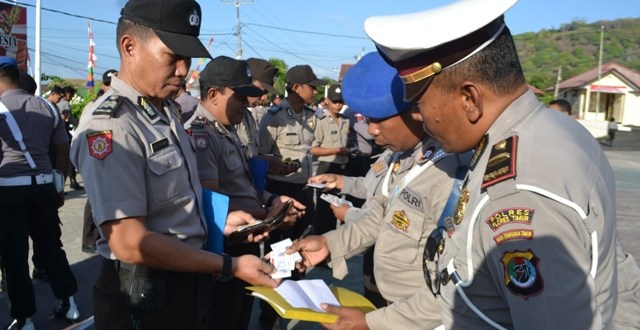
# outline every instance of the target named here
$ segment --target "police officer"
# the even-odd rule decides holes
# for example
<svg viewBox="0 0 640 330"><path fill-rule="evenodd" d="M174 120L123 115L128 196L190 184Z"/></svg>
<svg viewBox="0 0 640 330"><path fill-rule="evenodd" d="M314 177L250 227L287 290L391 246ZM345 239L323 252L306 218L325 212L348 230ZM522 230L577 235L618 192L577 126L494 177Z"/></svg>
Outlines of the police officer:
<svg viewBox="0 0 640 330"><path fill-rule="evenodd" d="M260 97L266 92L252 84L252 80L247 71L247 63L224 56L219 56L210 61L200 75L201 100L192 117L185 125L196 151L199 176L203 187L229 196L229 211L242 210L248 212L257 219L266 219L270 210L276 210L281 203L291 198L283 196L273 200L272 205L264 206L270 195L267 191L263 199L255 186L249 168L249 161L233 127L246 117L247 97ZM246 282L236 279L229 282L216 282L209 311L209 322L205 329L245 329L248 325L253 301L253 297L245 293ZM257 244L239 244L225 244L225 251L233 256L249 253L259 256L259 248ZM286 222L294 223L298 215L296 210ZM304 206L296 201L296 207L302 210Z"/></svg>
<svg viewBox="0 0 640 330"><path fill-rule="evenodd" d="M310 154L318 158L317 174L332 173L340 175L344 175L349 158L348 156L351 150L347 145L347 139L350 129L350 119L339 112L344 106L344 102L342 94L342 88L340 84L333 84L328 87L326 100L326 108L320 113L316 115L318 118L315 133L315 137L310 150ZM318 204L316 208L316 223L314 227L314 234L319 235L336 228L336 219L331 210L330 205L324 201L319 201L319 197L322 191L316 190Z"/></svg>
<svg viewBox="0 0 640 330"><path fill-rule="evenodd" d="M337 322L327 326L332 329L391 329L433 329L441 324L437 301L424 282L422 255L429 233L436 228L451 193L458 168L466 163L464 157L444 153L437 142L429 137L421 128L421 123L412 119L414 114L409 104L401 102L402 85L396 72L384 62L380 56L374 53L364 57L348 71L343 82L345 99L353 108L371 118L368 131L376 137L376 143L387 146L394 152L389 162L379 162L372 168L373 174L383 175L380 184L380 196L375 196L377 203L373 203L361 217L321 236L311 236L293 244L289 252L300 251L304 259L304 267L315 265L329 256L334 277L343 278L347 271L345 259L364 250L375 243L374 270L377 286L389 306L365 314L358 308L325 306L326 311L339 316ZM382 90L378 96L372 98L372 94Z"/></svg>
<svg viewBox="0 0 640 330"><path fill-rule="evenodd" d="M169 328L176 329L196 329L202 326L202 314L210 293L201 286L209 281L212 273L222 277L235 276L253 284L275 286L276 282L268 275L276 269L254 256L231 257L202 250L208 232L202 210L201 186L198 180L196 159L188 138L168 100L185 80L192 57L209 57L209 53L198 39L201 20L201 8L194 0L129 0L122 10L117 29L117 42L121 63L118 76L112 77L111 89L96 101L96 106L83 116L72 144L72 159L82 174L93 211L94 220L99 227L101 236L97 244L98 252L103 258L103 265L94 288L95 323L97 329ZM228 216L225 234L239 225L253 222L250 216L235 212Z"/></svg>
<svg viewBox="0 0 640 330"><path fill-rule="evenodd" d="M0 57L0 138L2 145L0 156L0 208L3 214L0 220L0 251L2 267L6 273L6 283L11 315L14 320L8 329L34 329L30 318L36 311L34 291L29 274L28 256L29 250L28 240L30 236L38 255L39 265L47 273L54 295L63 302L54 312L54 316L72 321L78 320L80 316L72 296L77 290L76 280L71 270L60 240L61 235L60 222L57 209L64 204L64 195L62 191L57 191L54 182L53 166L48 154L49 146L53 144L56 155L55 168L65 174L69 160L69 148L68 139L62 122L56 119L57 113L40 99L18 88L18 71L16 59L8 57ZM63 176L58 183L58 188L62 188Z"/></svg>
<svg viewBox="0 0 640 330"><path fill-rule="evenodd" d="M276 92L275 88L272 86L277 70L273 65L262 59L250 58L246 61L249 67L253 84L265 92L261 95L252 97L248 96L249 106L241 122L235 126L237 135L244 150L246 155L250 158L254 157L258 155L258 126L266 110L265 104L267 100L267 92Z"/></svg>
<svg viewBox="0 0 640 330"><path fill-rule="evenodd" d="M398 71L404 83L405 100L412 101L419 109L426 130L451 153L476 149L449 234L431 253L438 269L430 273L433 291L440 294L445 328L505 328L528 329L553 328L581 329L640 328L640 284L638 267L631 257L623 253L616 234L615 182L612 170L597 141L578 123L570 117L544 107L527 87L512 37L502 16L517 0L494 0L489 7L482 1L465 0L443 7L403 16L373 17L364 22L366 31L386 58ZM397 38L404 33L414 33L412 38ZM407 31L410 26L420 31Z"/></svg>

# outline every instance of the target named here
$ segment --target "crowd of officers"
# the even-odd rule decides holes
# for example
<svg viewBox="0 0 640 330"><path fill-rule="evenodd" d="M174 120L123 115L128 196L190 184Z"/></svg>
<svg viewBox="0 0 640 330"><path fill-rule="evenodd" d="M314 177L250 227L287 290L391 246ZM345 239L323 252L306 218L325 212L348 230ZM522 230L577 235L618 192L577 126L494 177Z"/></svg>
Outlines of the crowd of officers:
<svg viewBox="0 0 640 330"><path fill-rule="evenodd" d="M365 251L365 293L379 309L365 314L355 307L322 306L339 317L336 323L323 325L329 329L550 328L639 328L640 270L616 239L613 172L597 144L577 123L543 107L526 88L511 36L501 15L517 0L498 0L493 8L476 8L478 1L460 0L443 11L433 10L406 17L374 17L364 25L379 51L367 54L347 72L342 83L329 85L304 64L286 70L284 98L273 84L279 70L263 59L236 60L222 55L212 59L200 74L200 99L190 96L184 83L193 57L211 57L198 38L202 16L199 4L189 0L129 0L123 8L116 32L121 66L109 76L109 89L84 110L71 143L49 102L18 90L16 60L0 59L0 101L9 109L1 113L0 202L3 211L0 239L14 329L33 329L34 299L28 278L27 237L33 237L35 251L46 247L47 259L43 265L61 305L55 315L73 320L75 281L62 289L62 279L73 278L61 246L57 210L65 198L54 187L53 167L65 173L69 156L82 175L91 207L89 212L100 234L95 247L104 260L93 290L95 329L246 329L254 300L243 289L248 285L278 286L279 281L270 276L276 269L264 258L270 244L288 237L295 241L288 252L300 252L303 257L291 279L303 279L308 266L330 267L337 279L347 275L346 259ZM207 239L215 236L203 213L203 188L230 196L224 236L244 225L268 218L291 199L294 204L280 228L250 235L241 243L225 240L223 254L202 249ZM410 20L419 20L426 31L443 31L440 39L426 35L403 39L396 36ZM325 192L351 196L356 205L330 205L319 198ZM261 328L272 329L279 317L269 306L262 306L259 318ZM446 16L459 11L483 13L449 30L455 19ZM327 95L319 111L310 107L318 91ZM547 146L552 145L573 155L561 161ZM52 162L46 154L51 143L62 157ZM9 111L14 115L21 137L6 118ZM560 140L535 127L564 133ZM309 189L307 183L324 183L325 189ZM311 226L313 235L296 241Z"/></svg>

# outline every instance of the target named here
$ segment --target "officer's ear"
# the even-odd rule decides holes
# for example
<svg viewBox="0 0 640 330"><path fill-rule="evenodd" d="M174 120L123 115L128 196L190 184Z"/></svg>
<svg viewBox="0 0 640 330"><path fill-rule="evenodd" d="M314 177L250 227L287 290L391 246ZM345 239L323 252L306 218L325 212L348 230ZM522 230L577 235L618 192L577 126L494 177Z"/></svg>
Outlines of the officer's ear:
<svg viewBox="0 0 640 330"><path fill-rule="evenodd" d="M456 96L461 98L462 108L468 120L472 123L476 123L482 116L483 109L482 96L482 92L478 85L470 81L464 81L460 83L458 90L460 94Z"/></svg>
<svg viewBox="0 0 640 330"><path fill-rule="evenodd" d="M120 43L121 57L125 59L128 59L132 57L134 52L134 47L135 41L132 37L128 35L125 35L121 38Z"/></svg>

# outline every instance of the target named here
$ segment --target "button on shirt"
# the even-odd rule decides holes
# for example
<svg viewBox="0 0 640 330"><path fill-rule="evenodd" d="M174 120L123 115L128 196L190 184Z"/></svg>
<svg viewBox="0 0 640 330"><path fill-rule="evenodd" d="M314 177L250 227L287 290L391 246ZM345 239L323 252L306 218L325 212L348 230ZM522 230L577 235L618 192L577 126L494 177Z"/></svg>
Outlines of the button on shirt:
<svg viewBox="0 0 640 330"><path fill-rule="evenodd" d="M149 230L169 236L173 236L194 247L201 248L205 242L206 226L202 211L201 187L198 178L196 158L188 137L168 102L164 103L164 112L152 108L145 110L139 103L140 93L116 77L112 77L111 87L82 118L72 145L71 159L83 176L87 192L93 211L94 220L98 226L107 221L130 217L145 217L145 224ZM124 97L112 115L99 114L100 105L112 95L119 95ZM98 241L98 251L104 257L114 259L104 237ZM103 144L111 147L99 149L100 153L91 147L97 136Z"/></svg>

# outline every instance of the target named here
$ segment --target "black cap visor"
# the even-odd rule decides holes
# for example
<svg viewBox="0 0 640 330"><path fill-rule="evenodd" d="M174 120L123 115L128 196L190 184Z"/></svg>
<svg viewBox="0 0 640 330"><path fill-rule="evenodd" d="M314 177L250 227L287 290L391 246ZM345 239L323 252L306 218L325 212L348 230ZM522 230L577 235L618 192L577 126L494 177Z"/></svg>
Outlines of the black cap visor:
<svg viewBox="0 0 640 330"><path fill-rule="evenodd" d="M420 98L427 89L435 76L431 76L427 78L414 83L404 84L404 102L413 102Z"/></svg>
<svg viewBox="0 0 640 330"><path fill-rule="evenodd" d="M325 80L320 79L316 79L312 81L305 84L315 87L318 87L323 86L327 84L327 81Z"/></svg>
<svg viewBox="0 0 640 330"><path fill-rule="evenodd" d="M249 85L243 85L234 87L230 87L234 92L239 94L243 96L252 97L258 97L263 95L267 93L267 92L252 84L247 84Z"/></svg>
<svg viewBox="0 0 640 330"><path fill-rule="evenodd" d="M162 42L177 55L192 58L211 58L210 54L205 47L197 37L189 35L167 32L154 29L155 32Z"/></svg>
<svg viewBox="0 0 640 330"><path fill-rule="evenodd" d="M275 94L279 94L279 93L275 88L273 85L269 84L266 83L261 81L262 86L267 90L267 92L271 93L275 95Z"/></svg>

